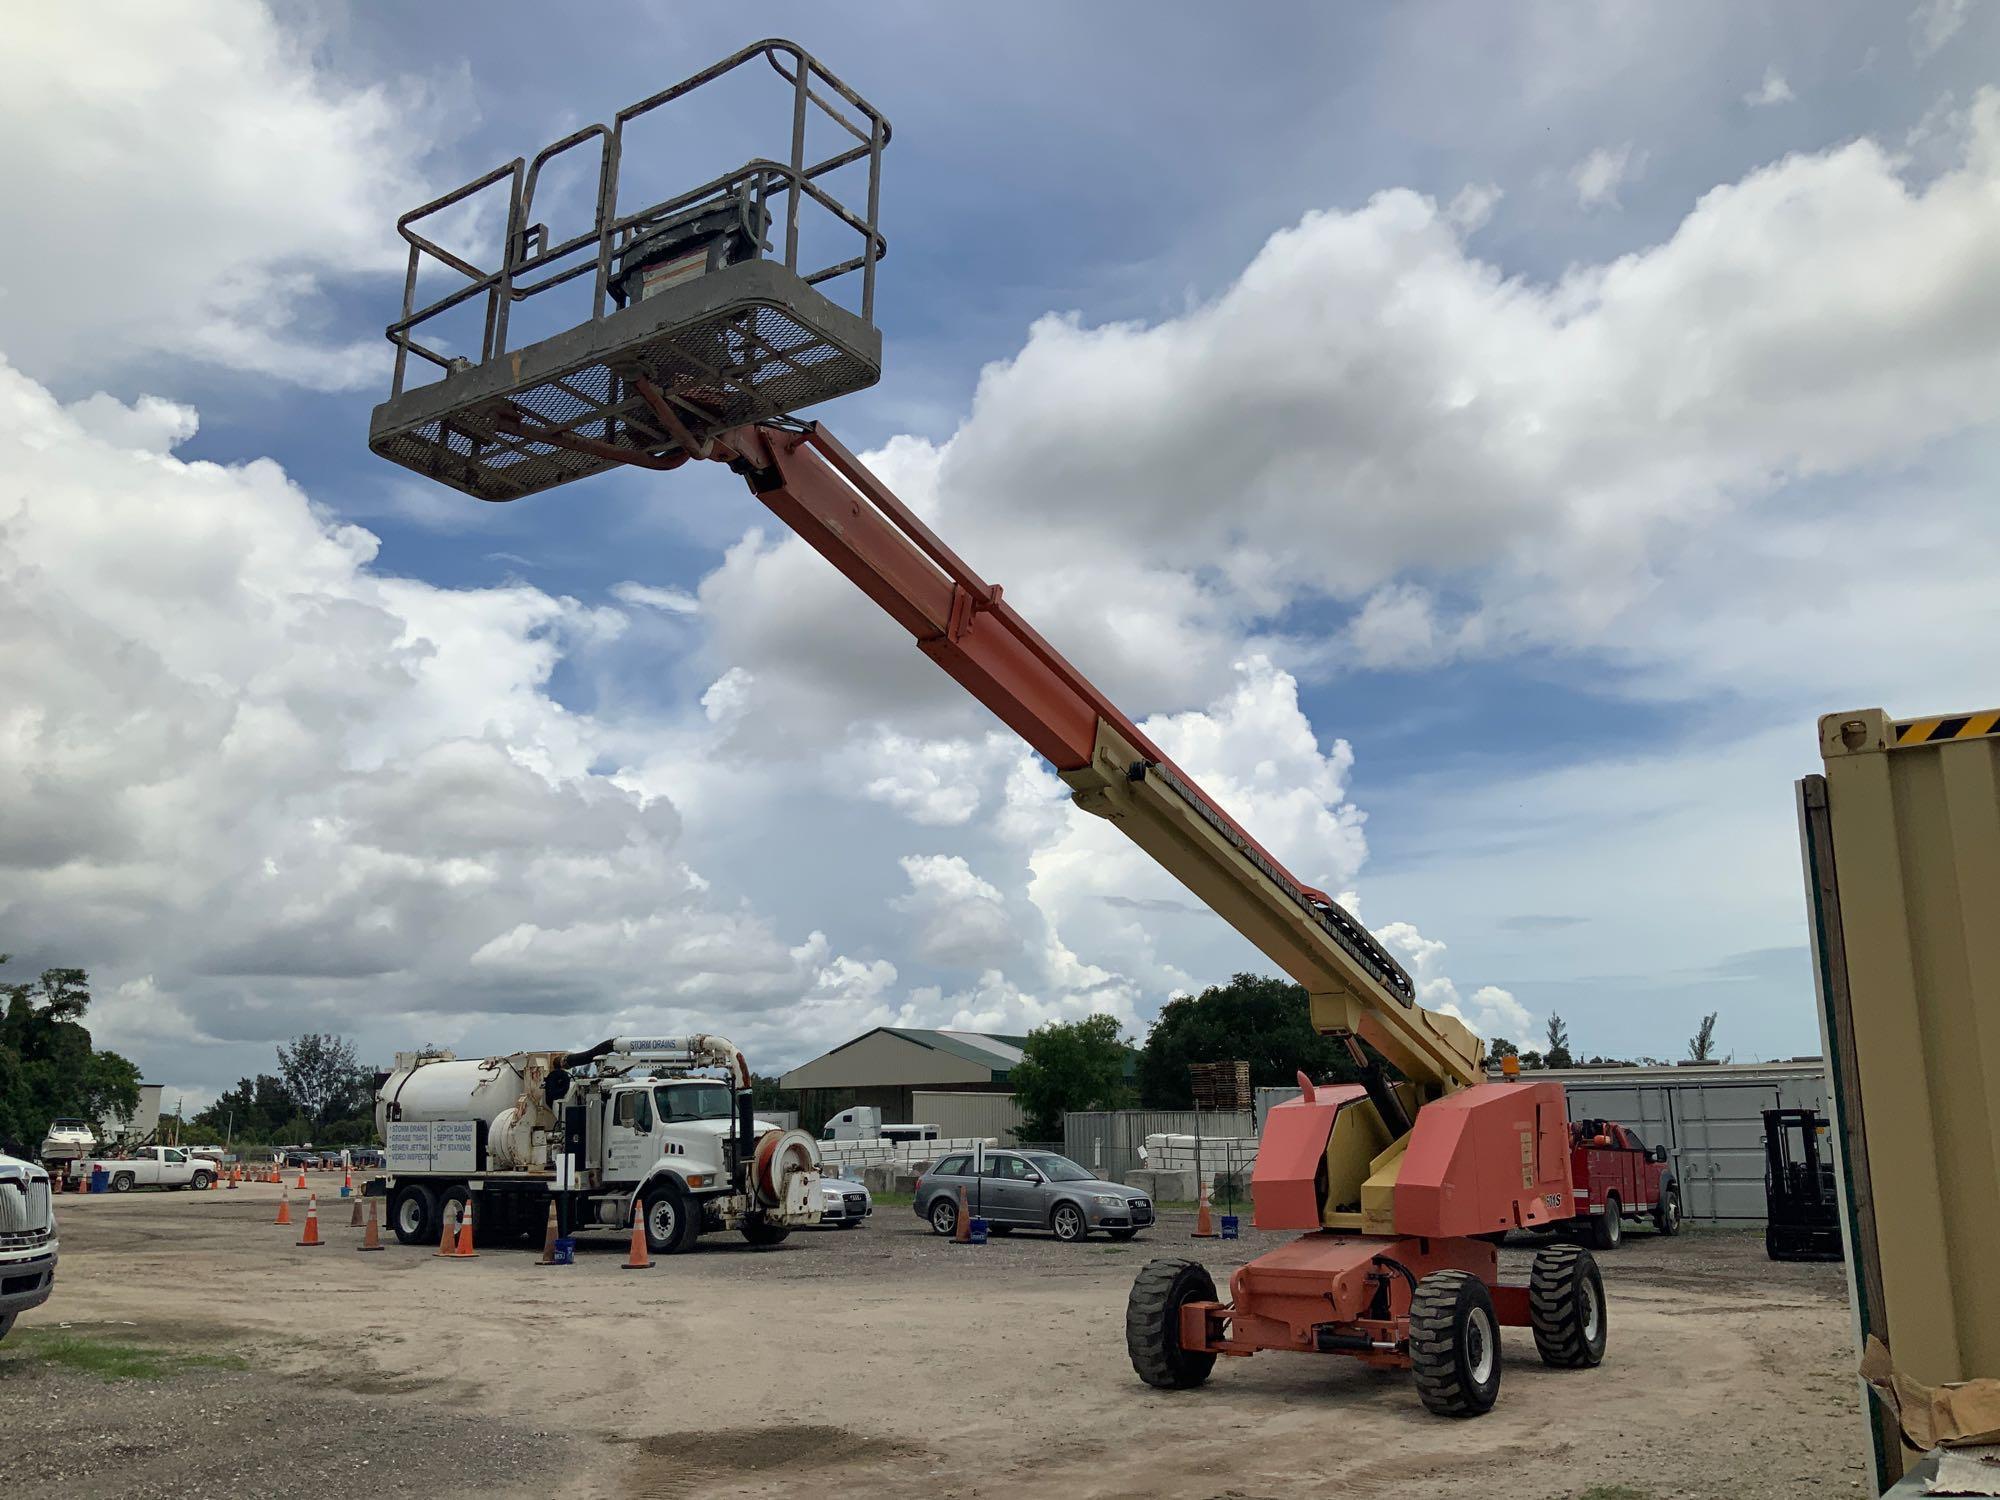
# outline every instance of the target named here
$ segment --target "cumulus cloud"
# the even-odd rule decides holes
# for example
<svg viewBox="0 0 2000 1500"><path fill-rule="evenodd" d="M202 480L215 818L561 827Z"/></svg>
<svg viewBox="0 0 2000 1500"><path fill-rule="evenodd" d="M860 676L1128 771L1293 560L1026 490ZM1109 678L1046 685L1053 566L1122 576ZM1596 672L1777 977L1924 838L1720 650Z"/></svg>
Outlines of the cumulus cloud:
<svg viewBox="0 0 2000 1500"><path fill-rule="evenodd" d="M0 190L10 202L33 205L32 223L0 239L0 345L17 365L43 378L69 378L135 359L196 360L333 390L369 383L387 368L380 339L352 342L329 331L321 295L334 280L400 266L395 216L428 196L411 173L412 142L432 138L465 101L435 85L348 86L313 66L308 39L287 30L256 0L225 0L181 12L139 3L92 11L61 5L25 7L11 16L0 60L0 134L32 145L0 160Z"/></svg>
<svg viewBox="0 0 2000 1500"><path fill-rule="evenodd" d="M821 937L788 941L758 912L716 900L677 852L681 824L672 804L603 773L605 730L548 696L555 663L615 635L615 618L528 587L446 590L377 569L372 535L328 520L274 463L191 464L170 451L195 428L192 414L166 403L94 397L65 409L31 379L0 363L0 751L0 924L18 955L85 958L100 979L94 1023L106 1039L158 1057L285 1037L311 1025L352 1032L377 1050L479 1034L502 1016L534 1016L565 1037L615 1015L656 1025L733 1014L757 1041L787 1031L784 1009L841 961Z"/></svg>
<svg viewBox="0 0 2000 1500"><path fill-rule="evenodd" d="M1619 206L1618 189L1635 175L1644 162L1644 153L1635 154L1630 142L1614 147L1600 147L1593 150L1571 170L1570 177L1579 205L1587 209Z"/></svg>
<svg viewBox="0 0 2000 1500"><path fill-rule="evenodd" d="M647 609L670 615L687 615L699 613L699 601L685 590L644 584L632 581L624 581L613 585L609 591L618 601L636 609Z"/></svg>
<svg viewBox="0 0 2000 1500"><path fill-rule="evenodd" d="M1784 75L1774 65L1768 67L1759 86L1743 94L1743 102L1750 108L1768 107L1794 101L1795 95Z"/></svg>
<svg viewBox="0 0 2000 1500"><path fill-rule="evenodd" d="M1400 958L1416 986L1418 1002L1427 1008L1458 1017L1488 1040L1500 1035L1514 1040L1532 1033L1535 1019L1509 990L1489 984L1477 987L1469 998L1462 997L1456 983L1444 972L1445 943L1424 937L1413 925L1395 921L1375 931L1375 936Z"/></svg>
<svg viewBox="0 0 2000 1500"><path fill-rule="evenodd" d="M1919 61L1927 60L1943 49L1965 24L1970 7L1970 0L1920 0L1910 14L1912 50Z"/></svg>

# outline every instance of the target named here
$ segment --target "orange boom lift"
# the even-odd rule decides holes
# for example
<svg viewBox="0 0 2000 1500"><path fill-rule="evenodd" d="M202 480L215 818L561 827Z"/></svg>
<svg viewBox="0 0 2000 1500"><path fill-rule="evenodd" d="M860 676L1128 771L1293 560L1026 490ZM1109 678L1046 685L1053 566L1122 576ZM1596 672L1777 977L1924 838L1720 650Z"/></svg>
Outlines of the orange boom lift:
<svg viewBox="0 0 2000 1500"><path fill-rule="evenodd" d="M1603 1285L1587 1251L1566 1245L1540 1251L1527 1286L1499 1283L1495 1244L1509 1230L1569 1219L1572 1212L1566 1105L1560 1085L1484 1082L1484 1044L1458 1019L1418 1006L1411 978L1359 923L1322 892L1300 882L827 430L787 414L879 379L881 338L873 324L880 162L891 128L874 108L794 43L757 42L685 81L406 215L398 226L410 249L392 395L373 414L370 447L385 457L483 500L513 500L622 465L667 472L699 460L727 465L771 512L908 632L920 649L1051 763L1084 811L1110 820L1308 991L1314 1027L1345 1042L1361 1082L1317 1087L1270 1111L1253 1179L1254 1223L1302 1237L1236 1270L1225 1301L1198 1262L1156 1259L1138 1275L1127 1308L1127 1344L1136 1373L1156 1387L1195 1386L1220 1357L1268 1349L1349 1354L1378 1365L1409 1367L1430 1410L1465 1417L1491 1408L1500 1379L1499 1326L1531 1327L1543 1361L1556 1366L1594 1366L1605 1349ZM757 158L669 199L620 211L619 170L635 133L715 79L762 62L775 74L791 123L788 158ZM565 237L535 219L543 169L574 151L596 170L596 209ZM427 222L489 193L507 224L497 264L488 270L435 242ZM552 288L588 286L588 319L514 347L515 313ZM465 325L452 356L416 335L455 315ZM836 180L864 183L865 207L855 211L832 196ZM452 285L420 307L417 287L441 270ZM412 356L441 372L427 385L410 382ZM835 282L856 292L845 307L821 289ZM837 147L809 159L808 133Z"/></svg>

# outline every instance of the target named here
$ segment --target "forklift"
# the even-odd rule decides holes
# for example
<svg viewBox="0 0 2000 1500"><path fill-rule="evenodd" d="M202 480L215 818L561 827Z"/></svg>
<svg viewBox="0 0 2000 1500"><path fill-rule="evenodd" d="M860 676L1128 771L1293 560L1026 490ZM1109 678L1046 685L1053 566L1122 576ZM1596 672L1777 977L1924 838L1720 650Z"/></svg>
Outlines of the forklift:
<svg viewBox="0 0 2000 1500"><path fill-rule="evenodd" d="M1809 1109L1774 1108L1763 1111L1767 1206L1766 1248L1769 1259L1788 1261L1841 1261L1844 1257L1833 1163L1822 1150L1822 1137L1829 1128L1829 1119Z"/></svg>

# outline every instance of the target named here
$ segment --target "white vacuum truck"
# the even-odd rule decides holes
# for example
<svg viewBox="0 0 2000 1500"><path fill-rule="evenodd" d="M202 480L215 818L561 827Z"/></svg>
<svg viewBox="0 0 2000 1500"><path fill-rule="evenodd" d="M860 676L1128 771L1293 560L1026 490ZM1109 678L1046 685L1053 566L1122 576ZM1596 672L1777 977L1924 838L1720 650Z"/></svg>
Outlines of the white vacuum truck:
<svg viewBox="0 0 2000 1500"><path fill-rule="evenodd" d="M476 1234L487 1243L539 1243L553 1201L562 1235L595 1228L627 1230L640 1214L652 1253L669 1254L690 1250L702 1232L734 1228L754 1246L775 1245L795 1227L819 1222L819 1156L811 1136L755 1119L747 1063L731 1041L700 1033L692 1036L615 1038L581 1052L523 1052L475 1061L444 1054L397 1054L394 1069L377 1080L375 1124L386 1147L386 1190L391 1229L404 1244L435 1242L445 1218L472 1202Z"/></svg>

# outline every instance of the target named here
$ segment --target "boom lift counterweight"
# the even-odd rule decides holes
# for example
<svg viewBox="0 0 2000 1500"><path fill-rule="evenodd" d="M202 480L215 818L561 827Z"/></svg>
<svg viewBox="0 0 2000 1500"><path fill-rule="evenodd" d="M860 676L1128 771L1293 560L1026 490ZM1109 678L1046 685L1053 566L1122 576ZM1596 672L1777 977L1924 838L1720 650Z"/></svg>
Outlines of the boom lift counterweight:
<svg viewBox="0 0 2000 1500"><path fill-rule="evenodd" d="M405 311L388 335L400 347L398 391L375 412L370 444L385 456L484 498L515 498L619 463L667 471L697 460L727 464L773 514L909 633L919 648L1053 765L1080 809L1109 820L1307 990L1313 1027L1346 1040L1364 1083L1314 1088L1270 1112L1252 1185L1257 1226L1305 1231L1301 1239L1236 1270L1226 1302L1194 1262L1154 1261L1134 1284L1127 1319L1128 1351L1141 1378L1164 1387L1199 1384L1218 1357L1272 1349L1353 1354L1372 1363L1411 1367L1432 1410L1467 1416L1490 1408L1499 1384L1499 1325L1531 1327L1545 1363L1593 1366L1604 1352L1603 1287L1587 1251L1568 1245L1542 1251L1528 1286L1500 1286L1494 1242L1507 1231L1571 1217L1568 1122L1560 1085L1485 1083L1483 1044L1458 1018L1422 1008L1409 975L1348 912L1291 873L829 432L783 412L870 381L880 339L866 321L882 239L875 227L878 158L889 128L879 114L792 43L766 42L542 153L536 165L601 131L606 169L594 229L550 248L547 230L526 226L534 179L516 160L509 236L497 271L454 263L490 301L481 362L460 369L414 342L413 330L444 305ZM616 211L616 170L627 120L760 55L791 85L794 146L788 163L760 160L649 210ZM596 266L598 313L580 329L507 353L501 308ZM802 205L818 204L863 238L861 255L837 267L801 270L796 229ZM822 163L804 161L804 118L812 105L829 111L859 144ZM821 181L832 169L866 160L870 191L865 218L834 203ZM831 305L816 287L860 268L866 276L860 320ZM435 385L404 392L400 359L414 350L447 367ZM789 204L783 265L758 258L769 209ZM405 218L413 263L435 249L408 225L478 184ZM606 309L604 286L653 287L659 292ZM709 243L683 225L723 224ZM860 113L860 124L833 108L828 93ZM804 398L779 403L770 391L783 384ZM844 339L862 358L824 352Z"/></svg>

